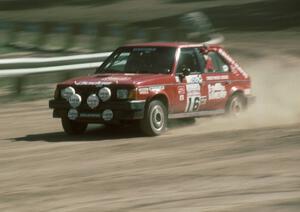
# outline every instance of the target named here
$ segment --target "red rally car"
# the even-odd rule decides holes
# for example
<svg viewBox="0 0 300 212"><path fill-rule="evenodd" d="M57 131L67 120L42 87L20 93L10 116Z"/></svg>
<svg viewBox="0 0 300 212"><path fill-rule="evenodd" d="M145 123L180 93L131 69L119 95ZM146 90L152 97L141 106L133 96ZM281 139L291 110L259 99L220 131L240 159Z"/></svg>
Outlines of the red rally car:
<svg viewBox="0 0 300 212"><path fill-rule="evenodd" d="M172 42L173 43L148 43L128 45L118 48L103 62L94 75L74 78L58 84L56 89L54 99L49 101L50 108L54 109L53 117L60 118L65 132L69 134L79 134L84 132L89 123L100 123L108 125L133 123L137 123L141 130L148 135L159 135L165 131L169 119L190 118L218 115L227 113L237 115L249 105L255 99L251 92L251 82L249 76L223 48L217 45L210 45Z"/></svg>

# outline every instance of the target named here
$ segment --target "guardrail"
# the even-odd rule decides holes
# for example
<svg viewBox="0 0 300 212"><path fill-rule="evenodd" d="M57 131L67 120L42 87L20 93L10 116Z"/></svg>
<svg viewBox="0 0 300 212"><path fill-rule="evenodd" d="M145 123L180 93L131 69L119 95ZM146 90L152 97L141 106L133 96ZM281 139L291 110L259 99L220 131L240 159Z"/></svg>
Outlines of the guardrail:
<svg viewBox="0 0 300 212"><path fill-rule="evenodd" d="M73 61L87 59L95 59L99 60L104 59L110 55L112 53L110 52L106 52L102 53L98 53L90 54L78 55L66 56L58 57L38 58L31 57L27 58L16 58L0 59L0 65L5 65L12 64L16 65L17 64L36 63L47 63L52 62L69 61Z"/></svg>
<svg viewBox="0 0 300 212"><path fill-rule="evenodd" d="M29 75L38 74L43 74L55 72L59 72L64 73L72 71L80 70L95 69L100 66L105 59L112 53L110 52L103 52L105 53L86 54L82 55L64 56L60 57L40 58L20 58L0 59L0 78L15 78L13 88L15 94L18 95L22 93L24 82L24 78Z"/></svg>
<svg viewBox="0 0 300 212"><path fill-rule="evenodd" d="M31 74L45 73L49 72L62 71L84 69L89 69L99 67L104 60L112 53L110 52L105 52L103 53L88 54L82 55L64 56L60 57L40 58L20 58L0 59L0 78L2 77L21 76ZM29 65L29 68L23 68L25 67ZM33 67L37 65L39 67ZM22 68L15 68L20 67Z"/></svg>

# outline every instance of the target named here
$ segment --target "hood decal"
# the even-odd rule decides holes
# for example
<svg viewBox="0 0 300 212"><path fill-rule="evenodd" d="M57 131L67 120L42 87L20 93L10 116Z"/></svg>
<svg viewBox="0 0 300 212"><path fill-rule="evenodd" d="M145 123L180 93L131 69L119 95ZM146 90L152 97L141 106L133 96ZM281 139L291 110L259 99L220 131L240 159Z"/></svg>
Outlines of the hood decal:
<svg viewBox="0 0 300 212"><path fill-rule="evenodd" d="M113 83L112 82L108 82L96 81L97 82L89 81L76 81L75 79L74 84L77 85L95 85L97 87L101 87L105 85L109 85Z"/></svg>

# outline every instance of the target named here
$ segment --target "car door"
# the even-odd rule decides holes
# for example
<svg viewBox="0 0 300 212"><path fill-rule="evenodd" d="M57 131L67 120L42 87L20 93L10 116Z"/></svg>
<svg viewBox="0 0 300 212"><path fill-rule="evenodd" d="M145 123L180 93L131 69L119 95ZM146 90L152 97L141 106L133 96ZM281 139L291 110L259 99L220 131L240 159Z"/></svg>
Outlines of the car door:
<svg viewBox="0 0 300 212"><path fill-rule="evenodd" d="M208 110L224 109L225 105L227 101L231 81L230 80L230 67L222 57L215 51L208 51L204 56L206 60L206 64L204 73L202 75L203 80L202 87L203 91L207 97L207 103L203 109Z"/></svg>
<svg viewBox="0 0 300 212"><path fill-rule="evenodd" d="M199 110L201 105L201 84L202 82L201 69L198 58L197 52L195 48L180 48L180 54L176 70L177 87L178 93L178 97L179 101L176 107L178 110L174 112L195 112ZM187 68L189 71L188 75L184 74Z"/></svg>

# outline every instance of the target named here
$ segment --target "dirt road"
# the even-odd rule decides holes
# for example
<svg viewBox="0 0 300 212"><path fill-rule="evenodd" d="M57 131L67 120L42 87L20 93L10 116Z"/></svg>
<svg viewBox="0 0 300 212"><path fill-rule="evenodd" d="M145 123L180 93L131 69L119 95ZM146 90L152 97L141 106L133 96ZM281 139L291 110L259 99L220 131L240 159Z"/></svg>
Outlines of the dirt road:
<svg viewBox="0 0 300 212"><path fill-rule="evenodd" d="M164 135L153 138L145 137L130 129L122 129L112 132L105 129L92 127L83 137L70 137L61 132L59 120L51 118L51 112L47 107L47 100L34 102L0 105L0 212L62 211L194 211L246 211L281 212L300 211L300 109L298 87L300 79L298 71L299 61L297 57L283 55L275 51L269 56L249 59L247 55L240 59L253 78L254 89L259 101L241 118L232 120L223 118L199 119L194 126L174 126ZM281 72L288 68L289 72Z"/></svg>
<svg viewBox="0 0 300 212"><path fill-rule="evenodd" d="M168 133L160 137L150 138L141 137L139 133L125 129L113 134L101 128L91 129L84 137L70 137L62 134L58 121L50 118L51 114L45 105L45 101L29 104L21 104L8 109L1 109L0 176L0 211L191 211L299 211L300 205L300 124L295 124L283 126L221 131L213 128L208 134L205 122L211 126L218 122L220 125L228 121L221 119L205 119L194 126L185 126L180 130L173 126ZM10 115L14 110L15 119Z"/></svg>

